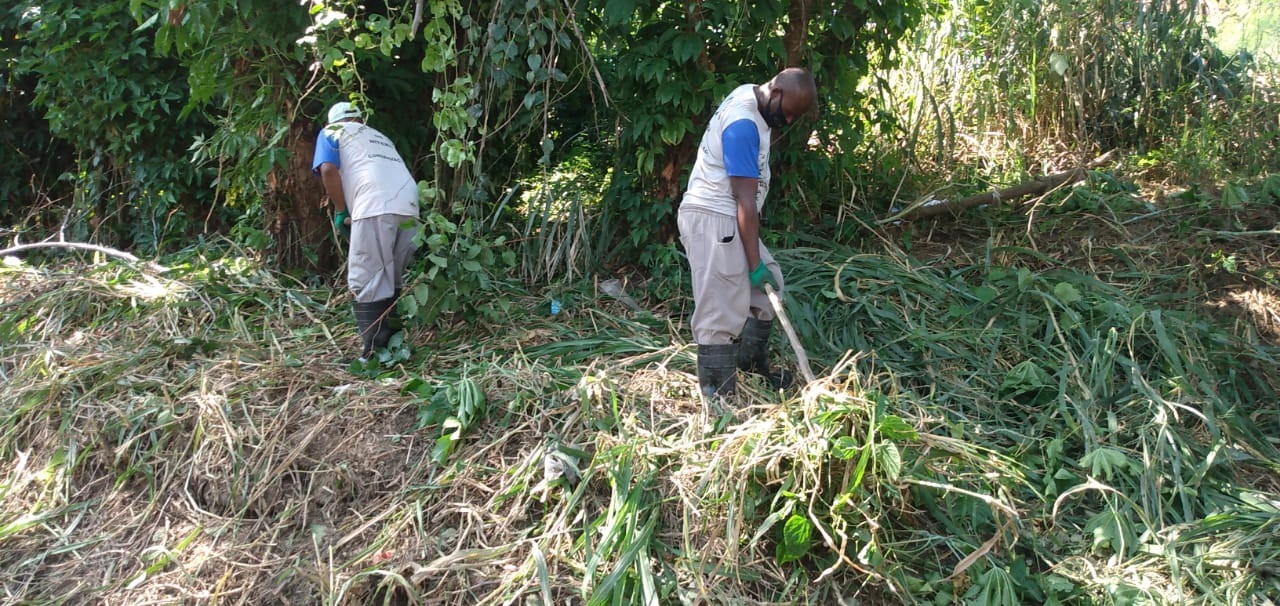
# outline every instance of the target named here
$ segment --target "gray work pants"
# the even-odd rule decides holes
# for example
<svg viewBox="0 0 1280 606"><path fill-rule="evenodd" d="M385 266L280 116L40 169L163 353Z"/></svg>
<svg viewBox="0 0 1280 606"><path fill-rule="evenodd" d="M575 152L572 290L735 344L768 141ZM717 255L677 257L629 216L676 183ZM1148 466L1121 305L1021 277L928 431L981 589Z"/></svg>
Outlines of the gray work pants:
<svg viewBox="0 0 1280 606"><path fill-rule="evenodd" d="M691 268L695 309L691 319L692 332L696 343L702 345L720 345L732 343L740 334L748 316L770 321L776 316L766 294L751 286L745 251L738 237L737 218L700 209L682 208L678 214L679 231ZM784 284L780 268L762 241L759 245L760 257L781 288Z"/></svg>
<svg viewBox="0 0 1280 606"><path fill-rule="evenodd" d="M348 258L348 286L355 296L355 302L368 303L391 298L396 290L403 287L404 281L403 275L416 247L413 240L419 228L416 217L402 215L386 214L353 221L351 227L350 248Z"/></svg>

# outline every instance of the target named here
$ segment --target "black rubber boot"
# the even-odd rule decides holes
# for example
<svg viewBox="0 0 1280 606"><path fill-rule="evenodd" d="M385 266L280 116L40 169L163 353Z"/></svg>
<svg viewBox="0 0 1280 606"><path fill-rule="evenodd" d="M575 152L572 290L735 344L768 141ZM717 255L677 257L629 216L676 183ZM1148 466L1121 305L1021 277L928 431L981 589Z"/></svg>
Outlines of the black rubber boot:
<svg viewBox="0 0 1280 606"><path fill-rule="evenodd" d="M772 389L787 389L793 384L793 376L789 372L782 370L775 372L770 369L768 358L768 346L774 324L773 320L761 320L754 318L748 318L744 324L739 343L739 347L736 359L737 367L744 371L759 375L764 377Z"/></svg>
<svg viewBox="0 0 1280 606"><path fill-rule="evenodd" d="M402 288L395 288L390 305L390 310L388 317L393 333L403 329L403 323L398 312L398 302L402 292Z"/></svg>
<svg viewBox="0 0 1280 606"><path fill-rule="evenodd" d="M361 358L368 359L376 347L385 347L385 340L380 346L376 342L382 332L388 330L383 319L383 315L386 310L386 300L366 303L357 302L353 304L357 328L363 346ZM389 339L389 332L385 338Z"/></svg>
<svg viewBox="0 0 1280 606"><path fill-rule="evenodd" d="M376 323L373 345L375 349L383 348L387 347L391 337L396 331L392 324L397 321L395 299L391 298L378 301L374 303L378 308L378 316L381 320Z"/></svg>
<svg viewBox="0 0 1280 606"><path fill-rule="evenodd" d="M699 344L697 366L700 389L703 395L707 397L732 395L736 389L736 378L737 368L735 362L738 348L737 344L715 345L707 345Z"/></svg>

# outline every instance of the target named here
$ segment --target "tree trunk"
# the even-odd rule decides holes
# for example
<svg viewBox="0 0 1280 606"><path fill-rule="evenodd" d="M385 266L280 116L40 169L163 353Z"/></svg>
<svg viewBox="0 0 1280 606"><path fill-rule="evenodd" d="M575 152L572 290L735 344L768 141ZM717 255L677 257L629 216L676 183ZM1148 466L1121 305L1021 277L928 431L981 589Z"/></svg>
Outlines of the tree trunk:
<svg viewBox="0 0 1280 606"><path fill-rule="evenodd" d="M786 67L804 67L804 58L809 20L812 13L812 0L793 0L790 7L788 24L784 37L784 44L786 55Z"/></svg>
<svg viewBox="0 0 1280 606"><path fill-rule="evenodd" d="M264 197L264 212L268 230L275 242L276 263L283 269L299 269L327 274L337 268L340 260L330 220L332 210L326 206L322 207L325 193L321 180L312 174L311 166L318 129L309 119L298 118L293 123L284 143L289 156L284 165L276 168L267 178L268 189Z"/></svg>

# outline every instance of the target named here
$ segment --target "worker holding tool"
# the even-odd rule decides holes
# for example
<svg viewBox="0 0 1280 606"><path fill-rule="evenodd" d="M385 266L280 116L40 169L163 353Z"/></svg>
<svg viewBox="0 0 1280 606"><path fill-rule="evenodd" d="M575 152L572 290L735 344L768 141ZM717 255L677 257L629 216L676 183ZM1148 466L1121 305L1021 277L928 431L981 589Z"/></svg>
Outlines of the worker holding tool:
<svg viewBox="0 0 1280 606"><path fill-rule="evenodd" d="M416 247L414 241L418 223L418 187L408 168L391 141L382 133L363 123L361 110L350 102L339 102L328 110L328 123L317 139L312 171L321 177L327 194L335 209L334 224L338 231L349 238L348 269L348 286L354 295L354 313L363 345L361 361L367 360L376 348L386 347L393 333L393 324L398 324L395 306L404 282L403 274Z"/></svg>
<svg viewBox="0 0 1280 606"><path fill-rule="evenodd" d="M767 351L775 314L764 289L767 284L780 293L784 282L779 266L760 239L759 214L768 192L770 180L769 158L772 129L781 129L812 109L817 92L811 72L801 68L786 68L764 85L745 84L736 88L719 106L705 131L678 214L678 227L691 269L695 308L691 321L693 335L698 347L698 377L701 391L706 397L731 395L735 390L737 368L765 376L774 388L784 387L790 378L770 370Z"/></svg>

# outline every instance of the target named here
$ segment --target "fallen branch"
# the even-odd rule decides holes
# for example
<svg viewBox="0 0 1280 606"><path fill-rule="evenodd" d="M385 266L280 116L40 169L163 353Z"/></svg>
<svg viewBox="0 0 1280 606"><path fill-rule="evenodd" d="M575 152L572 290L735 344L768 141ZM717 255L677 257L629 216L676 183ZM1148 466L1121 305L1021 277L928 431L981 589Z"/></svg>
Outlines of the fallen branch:
<svg viewBox="0 0 1280 606"><path fill-rule="evenodd" d="M1088 176L1088 171L1111 162L1115 152L1111 151L1097 158L1085 165L1066 171L1036 178L1002 190L995 190L954 201L944 201L926 206L927 202L920 202L887 219L882 220L881 224L898 220L909 221L932 218L944 215L958 216L961 211L974 207L1005 202L1010 202L1032 195L1041 195L1059 187L1084 180Z"/></svg>
<svg viewBox="0 0 1280 606"><path fill-rule="evenodd" d="M91 251L118 258L137 266L150 268L156 271L168 271L165 267L153 262L144 263L141 259L130 253L99 245L75 242L56 241L34 243L18 245L0 250L0 258L25 251L42 248L66 248Z"/></svg>
<svg viewBox="0 0 1280 606"><path fill-rule="evenodd" d="M1275 229L1265 230L1241 231L1229 231L1203 230L1216 235L1226 237L1244 237L1269 235L1276 236L1280 236L1280 226Z"/></svg>

